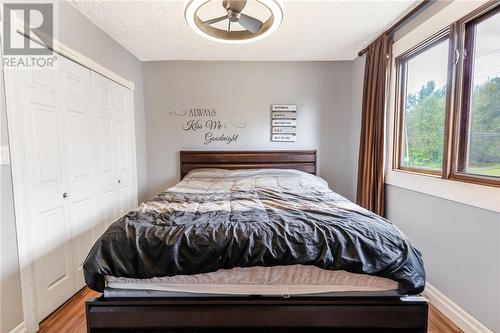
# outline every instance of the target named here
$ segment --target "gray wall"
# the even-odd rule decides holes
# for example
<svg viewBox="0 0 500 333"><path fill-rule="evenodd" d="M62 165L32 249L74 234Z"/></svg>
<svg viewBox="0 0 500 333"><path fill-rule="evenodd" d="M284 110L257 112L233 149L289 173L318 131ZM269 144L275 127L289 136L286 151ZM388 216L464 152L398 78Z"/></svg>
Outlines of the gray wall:
<svg viewBox="0 0 500 333"><path fill-rule="evenodd" d="M495 333L500 331L500 214L472 207L451 201L393 186L386 185L387 202L387 215L414 243L422 251L429 282Z"/></svg>
<svg viewBox="0 0 500 333"><path fill-rule="evenodd" d="M354 162L350 180L352 197L351 200L355 202L357 189L357 172L359 153L360 135L361 127L362 101L364 78L365 56L358 57L352 61L352 69L351 73L352 77L352 102L350 118L351 118L350 131L350 159Z"/></svg>
<svg viewBox="0 0 500 333"><path fill-rule="evenodd" d="M61 1L59 8L59 32L58 39L65 44L125 78L135 83L134 101L137 150L137 173L139 196L139 200L144 200L146 191L146 148L144 106L142 76L142 63L108 35L98 28L69 4ZM22 309L18 259L12 197L12 190L9 166L0 166L1 178L1 216L1 293L0 332L8 332L21 323L23 319ZM2 114L1 123L1 145L5 144L6 136L4 116ZM2 113L4 109L2 104Z"/></svg>
<svg viewBox="0 0 500 333"><path fill-rule="evenodd" d="M23 314L17 245L16 236L13 195L12 188L11 169L10 165L1 165L0 170L0 259L0 332L9 332L17 326L23 321ZM0 146L8 146L7 119L4 96L3 81L0 76Z"/></svg>
<svg viewBox="0 0 500 333"><path fill-rule="evenodd" d="M357 135L351 136L352 86L359 86L359 80L352 82L353 70L352 62L209 62L166 61L144 63L144 84L148 161L148 195L152 196L179 181L179 150L190 149L317 149L319 154L319 172L336 191L351 199L354 195L352 182L355 176L355 157L352 153L353 140L358 141ZM229 128L217 133L239 134L239 141L232 144L218 144L204 145L204 136L207 130L185 131L181 127L189 118L174 116L169 113L198 108L216 108L217 119L246 122L246 128ZM270 142L271 114L271 104L289 104L297 104L297 141L293 143L274 143Z"/></svg>

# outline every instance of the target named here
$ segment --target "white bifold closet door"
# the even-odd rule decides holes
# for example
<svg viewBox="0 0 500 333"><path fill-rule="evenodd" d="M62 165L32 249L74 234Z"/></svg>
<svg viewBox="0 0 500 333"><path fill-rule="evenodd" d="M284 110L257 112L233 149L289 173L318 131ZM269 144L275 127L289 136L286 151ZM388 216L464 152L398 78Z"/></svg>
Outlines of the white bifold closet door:
<svg viewBox="0 0 500 333"><path fill-rule="evenodd" d="M30 230L31 250L35 280L36 296L39 303L37 307L39 318L43 318L65 301L67 297L76 291L75 272L71 231L71 215L68 195L69 191L68 180L72 163L71 158L66 156L68 151L75 149L72 140L68 140L69 135L75 137L78 133L71 133L68 127L76 125L71 111L64 110L62 94L63 86L62 74L65 68L72 68L68 61L60 61L61 71L49 70L24 70L18 72L17 91L21 106L19 117L22 121L24 157L26 165L20 166L13 164L13 168L23 167L27 176L25 183L28 202L25 203L29 211L27 221ZM90 76L88 71L78 72L78 80L73 81L72 89L81 92L88 91ZM79 108L73 112L81 120L89 117L84 113L79 113ZM87 171L82 177L90 177Z"/></svg>
<svg viewBox="0 0 500 333"><path fill-rule="evenodd" d="M66 167L67 192L62 193L69 206L72 255L72 271L75 275L75 289L78 290L84 283L82 269L82 265L97 235L92 235L92 226L96 223L98 216L95 209L97 203L95 187L96 180L94 159L97 143L93 126L95 115L95 108L89 107L90 95L90 71L68 60L62 58L59 74L61 109L63 116L63 130Z"/></svg>
<svg viewBox="0 0 500 333"><path fill-rule="evenodd" d="M101 204L97 207L101 223L99 223L97 232L101 234L111 223L128 211L133 203L133 172L131 165L132 152L129 148L131 144L131 139L129 121L129 106L126 88L120 86L96 73L92 73L92 99L96 104L97 121L95 122L99 144L98 151L98 170L97 174L98 184L98 200ZM113 201L113 205L106 204Z"/></svg>
<svg viewBox="0 0 500 333"><path fill-rule="evenodd" d="M84 286L82 266L84 260L94 242L111 223L136 205L134 165L135 153L133 134L131 94L130 90L59 55L57 70L19 70L14 74L5 76L7 85L15 85L15 93L10 93L8 98L17 100L8 104L19 106L15 109L17 125L15 129L19 147L22 158L21 166L13 163L12 168L20 168L26 177L23 181L23 197L26 210L25 214L30 243L30 254L36 291L36 306L38 319L42 320Z"/></svg>

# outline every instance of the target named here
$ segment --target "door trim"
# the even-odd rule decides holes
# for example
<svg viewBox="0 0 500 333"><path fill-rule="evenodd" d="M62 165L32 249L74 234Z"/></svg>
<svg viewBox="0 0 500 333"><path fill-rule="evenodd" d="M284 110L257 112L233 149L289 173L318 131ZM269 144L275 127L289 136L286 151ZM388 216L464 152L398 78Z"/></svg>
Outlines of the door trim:
<svg viewBox="0 0 500 333"><path fill-rule="evenodd" d="M12 73L3 70L3 47L0 56L2 71L2 94L5 100L5 105L7 113L8 141L9 141L10 161L13 194L14 196L14 209L17 241L18 253L18 259L22 298L23 316L26 332L37 332L39 327L37 320L36 303L36 293L33 266L33 260L31 251L29 227L27 223L28 208L26 204L28 202L25 191L25 168L22 159L24 155L24 145L17 141L22 139L22 126L18 126L19 115L9 113L9 110L15 109L20 106L20 102L15 93L15 89L17 85L18 79L14 77ZM7 85L7 81L16 83ZM19 166L14 169L13 165Z"/></svg>
<svg viewBox="0 0 500 333"><path fill-rule="evenodd" d="M66 45L52 36L52 46L50 49L54 52L67 58L93 71L98 73L119 84L133 91L135 90L135 83L121 76L90 58ZM15 24L11 23L10 25L15 27L18 34L33 41L45 46L45 44L33 33L28 36L24 34L24 22L16 19ZM8 23L4 22L0 16L0 22L6 24Z"/></svg>
<svg viewBox="0 0 500 333"><path fill-rule="evenodd" d="M25 170L23 160L24 152L21 126L18 112L12 112L21 106L19 96L16 97L15 86L9 83L18 81L13 72L5 71L1 64L3 60L3 50L0 45L0 67L1 73L0 81L1 97L4 97L7 117L8 134L11 158L12 185L14 194L14 204L19 263L24 321L27 333L37 332L39 328L36 305L36 293L30 237L27 220L27 204L25 189ZM100 74L109 79L129 89L128 100L130 110L129 119L133 144L132 183L132 187L134 204L137 205L137 162L135 133L134 84L89 58L54 39L54 46L53 51L78 64ZM18 32L23 26L17 25ZM22 34L18 33L19 36L28 38ZM3 32L0 37L3 38Z"/></svg>

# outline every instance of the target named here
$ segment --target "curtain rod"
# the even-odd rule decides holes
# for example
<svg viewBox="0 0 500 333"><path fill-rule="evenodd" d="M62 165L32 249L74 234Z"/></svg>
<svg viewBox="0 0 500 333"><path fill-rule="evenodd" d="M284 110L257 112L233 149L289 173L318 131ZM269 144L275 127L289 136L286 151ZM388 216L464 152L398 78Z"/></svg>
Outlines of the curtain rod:
<svg viewBox="0 0 500 333"><path fill-rule="evenodd" d="M402 26L417 16L426 9L433 3L437 1L435 0L422 0L422 1L390 27L384 32L391 36L392 36L396 30L397 30ZM358 52L358 56L363 56L366 52L367 47Z"/></svg>

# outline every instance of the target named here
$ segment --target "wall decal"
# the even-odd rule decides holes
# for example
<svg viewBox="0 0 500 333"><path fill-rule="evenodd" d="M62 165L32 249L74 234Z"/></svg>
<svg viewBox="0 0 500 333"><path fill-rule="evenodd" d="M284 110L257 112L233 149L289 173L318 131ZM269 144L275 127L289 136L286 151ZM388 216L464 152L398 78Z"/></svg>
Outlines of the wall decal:
<svg viewBox="0 0 500 333"><path fill-rule="evenodd" d="M227 144L238 141L238 134L227 135L223 134L222 134L218 136L215 135L211 132L207 132L205 135L205 140L204 144L207 145L211 143L220 142L224 142Z"/></svg>
<svg viewBox="0 0 500 333"><path fill-rule="evenodd" d="M247 126L246 122L230 120L223 120L219 119L216 108L212 107L208 108L194 108L184 109L180 111L177 110L169 112L170 116L178 117L182 119L181 129L186 132L205 132L203 144L208 145L212 143L223 143L230 144L238 141L239 134L235 133L222 133L220 132L229 129L241 129Z"/></svg>
<svg viewBox="0 0 500 333"><path fill-rule="evenodd" d="M272 105L271 120L272 118L271 141L276 142L295 142L296 136L296 113L297 109L296 105L280 104Z"/></svg>
<svg viewBox="0 0 500 333"><path fill-rule="evenodd" d="M186 111L188 110L183 110L183 111L179 113L180 112L174 111L173 111L168 114L173 115L182 116L186 116L188 112Z"/></svg>
<svg viewBox="0 0 500 333"><path fill-rule="evenodd" d="M244 128L246 127L246 123L245 122L237 121L226 121L224 125L225 128L228 128L230 126L238 128Z"/></svg>

